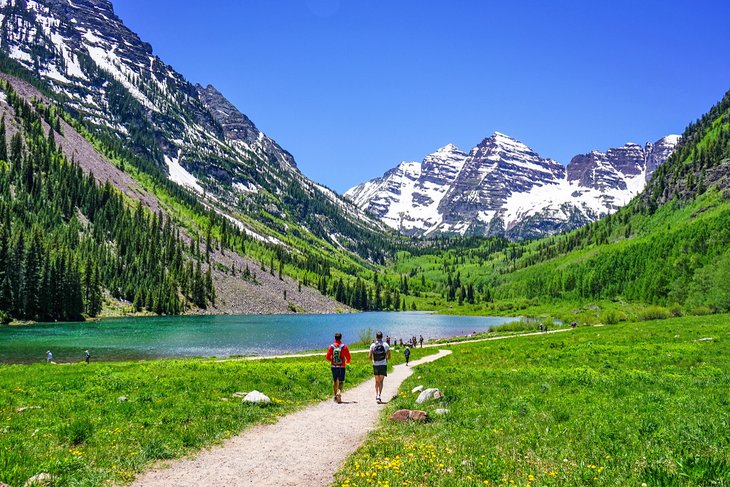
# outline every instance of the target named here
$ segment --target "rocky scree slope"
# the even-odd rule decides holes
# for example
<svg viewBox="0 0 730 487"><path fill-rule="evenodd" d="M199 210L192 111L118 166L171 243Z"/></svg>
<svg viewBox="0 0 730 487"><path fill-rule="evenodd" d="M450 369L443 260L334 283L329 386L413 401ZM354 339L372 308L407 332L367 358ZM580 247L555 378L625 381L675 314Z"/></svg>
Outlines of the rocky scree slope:
<svg viewBox="0 0 730 487"><path fill-rule="evenodd" d="M553 160L544 158L524 144L506 135L497 132L484 140L467 154L450 144L429 155L421 162L404 162L377 178L352 188L345 193L346 197L393 228L407 235L426 236L441 234L482 235L502 235L512 239L537 238L571 230L611 213L627 203L643 189L651 175L672 153L679 140L679 136L671 135L644 146L632 143L603 152L596 151L575 156L566 167Z"/></svg>

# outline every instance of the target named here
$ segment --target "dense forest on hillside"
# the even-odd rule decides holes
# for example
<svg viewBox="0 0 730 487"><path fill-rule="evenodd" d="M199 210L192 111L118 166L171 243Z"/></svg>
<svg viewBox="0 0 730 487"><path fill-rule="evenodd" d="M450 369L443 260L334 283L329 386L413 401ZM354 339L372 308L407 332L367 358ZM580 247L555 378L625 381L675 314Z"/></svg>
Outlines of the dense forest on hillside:
<svg viewBox="0 0 730 487"><path fill-rule="evenodd" d="M139 204L133 209L111 185L99 185L90 174L83 174L79 167L60 153L55 143L59 115L48 106L38 110L17 95L8 82L2 82L2 89L16 116L13 121L3 118L0 124L0 306L4 321L10 318L38 320L79 320L84 315L95 316L101 311L105 289L113 297L132 302L137 309L146 308L157 313L177 314L190 305L204 307L215 299L209 268L205 273L201 266L201 253L195 245L189 248L168 220L160 214L151 215ZM17 130L7 143L8 123L15 123Z"/></svg>

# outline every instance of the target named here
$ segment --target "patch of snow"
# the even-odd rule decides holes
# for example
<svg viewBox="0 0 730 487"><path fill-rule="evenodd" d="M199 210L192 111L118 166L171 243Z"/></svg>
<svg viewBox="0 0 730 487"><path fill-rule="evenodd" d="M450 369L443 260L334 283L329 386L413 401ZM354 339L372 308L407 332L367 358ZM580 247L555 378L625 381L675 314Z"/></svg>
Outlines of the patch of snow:
<svg viewBox="0 0 730 487"><path fill-rule="evenodd" d="M179 162L179 157L174 159L167 156L163 156L168 167L169 175L169 179L176 183L194 190L200 194L204 194L204 190L196 178L183 167Z"/></svg>
<svg viewBox="0 0 730 487"><path fill-rule="evenodd" d="M251 183L244 184L240 182L237 182L233 184L233 188L242 193L258 193L259 191L257 187Z"/></svg>

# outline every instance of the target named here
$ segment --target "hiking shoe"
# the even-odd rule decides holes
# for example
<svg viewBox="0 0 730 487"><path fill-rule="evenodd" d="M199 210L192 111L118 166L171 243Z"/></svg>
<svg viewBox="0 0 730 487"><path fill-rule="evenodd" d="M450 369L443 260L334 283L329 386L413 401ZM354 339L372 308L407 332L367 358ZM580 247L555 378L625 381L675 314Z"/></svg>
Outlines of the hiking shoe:
<svg viewBox="0 0 730 487"><path fill-rule="evenodd" d="M339 404L341 403L341 395L338 393L335 397L335 402Z"/></svg>
<svg viewBox="0 0 730 487"><path fill-rule="evenodd" d="M376 401L377 403L381 403L382 401L381 402L381 398L380 396L376 396Z"/></svg>

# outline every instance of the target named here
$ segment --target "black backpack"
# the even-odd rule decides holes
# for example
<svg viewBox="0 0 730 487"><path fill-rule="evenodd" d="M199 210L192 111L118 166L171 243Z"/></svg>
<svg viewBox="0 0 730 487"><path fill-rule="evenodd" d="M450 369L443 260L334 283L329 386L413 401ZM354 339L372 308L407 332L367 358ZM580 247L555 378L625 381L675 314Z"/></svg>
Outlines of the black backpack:
<svg viewBox="0 0 730 487"><path fill-rule="evenodd" d="M373 349L373 359L376 361L381 361L386 359L386 351L385 347L382 342L376 342L375 346Z"/></svg>
<svg viewBox="0 0 730 487"><path fill-rule="evenodd" d="M342 350L344 346L345 345L341 344L337 346L333 344L332 347L333 351L332 358L332 364L335 365L341 365L343 362L341 354Z"/></svg>

